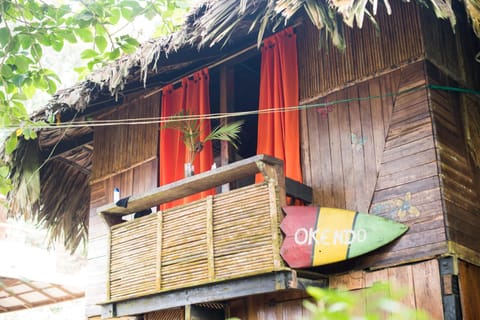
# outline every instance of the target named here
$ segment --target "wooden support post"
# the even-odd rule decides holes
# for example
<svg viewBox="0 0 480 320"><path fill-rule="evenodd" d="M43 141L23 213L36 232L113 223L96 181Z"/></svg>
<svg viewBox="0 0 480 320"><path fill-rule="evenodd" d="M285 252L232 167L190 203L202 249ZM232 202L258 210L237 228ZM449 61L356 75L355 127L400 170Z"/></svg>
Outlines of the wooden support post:
<svg viewBox="0 0 480 320"><path fill-rule="evenodd" d="M184 319L187 320L192 320L191 309L191 305L185 305L184 312Z"/></svg>
<svg viewBox="0 0 480 320"><path fill-rule="evenodd" d="M277 270L283 266L284 266L283 260L280 257L280 253L281 241L279 225L280 225L280 221L281 209L278 202L277 195L276 186L274 181L268 182L269 191L270 213L271 232L272 236L272 241L273 255L272 253L273 261L273 266L274 270Z"/></svg>
<svg viewBox="0 0 480 320"><path fill-rule="evenodd" d="M163 233L162 235L163 225L163 216L162 212L158 212L160 213L157 213L158 220L157 225L157 248L156 269L156 286L157 292L161 290L162 277L161 279L162 272L161 274L162 263L161 259L162 255L162 249L163 245L162 240Z"/></svg>
<svg viewBox="0 0 480 320"><path fill-rule="evenodd" d="M283 170L283 161L278 164L272 164L265 162L257 161L257 165L260 172L263 176L266 181L271 181L276 182L278 190L279 200L279 205L282 207L286 205L286 195L285 178Z"/></svg>
<svg viewBox="0 0 480 320"><path fill-rule="evenodd" d="M214 248L213 237L213 196L208 196L206 200L207 201L206 210L207 208L206 225L207 246L208 268L208 275L209 281L213 281L215 278Z"/></svg>
<svg viewBox="0 0 480 320"><path fill-rule="evenodd" d="M458 270L457 261L455 257L451 256L439 259L440 281L441 279L442 296L444 315L444 320L458 320L462 319L461 303L460 298L459 286L458 277Z"/></svg>
<svg viewBox="0 0 480 320"><path fill-rule="evenodd" d="M232 111L232 107L234 96L234 77L233 70L227 66L222 66L220 69L220 112L225 114ZM220 141L221 149L221 166L227 165L230 161L230 147L228 141ZM231 184L227 183L222 185L221 189L223 193L230 191L230 185ZM222 125L226 124L229 120L226 118L222 118L220 121Z"/></svg>
<svg viewBox="0 0 480 320"><path fill-rule="evenodd" d="M106 287L106 293L105 291L107 301L111 300L111 251L112 243L111 230L109 229L107 236L107 248L109 248L108 253L106 258L107 260L107 264Z"/></svg>

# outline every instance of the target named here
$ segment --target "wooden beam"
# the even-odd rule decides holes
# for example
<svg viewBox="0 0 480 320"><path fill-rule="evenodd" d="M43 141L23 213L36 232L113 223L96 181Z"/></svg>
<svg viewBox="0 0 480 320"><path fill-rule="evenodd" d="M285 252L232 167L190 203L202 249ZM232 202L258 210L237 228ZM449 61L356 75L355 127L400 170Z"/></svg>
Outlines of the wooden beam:
<svg viewBox="0 0 480 320"><path fill-rule="evenodd" d="M326 288L328 287L329 283L328 277L322 277L321 275L319 278L317 273L314 278L299 277L297 273L297 271L292 271L292 279L289 283L289 288L294 289L298 289L305 290L306 288L311 286L315 287Z"/></svg>
<svg viewBox="0 0 480 320"><path fill-rule="evenodd" d="M296 199L298 199L310 204L313 202L313 192L312 188L304 184L292 179L285 177L285 184L287 195Z"/></svg>
<svg viewBox="0 0 480 320"><path fill-rule="evenodd" d="M228 66L224 65L220 67L220 113L225 114L232 111L232 107L234 99L234 76L233 69ZM230 161L230 146L228 141L220 141L221 149L221 153L220 155L221 161L220 165L223 166L228 165ZM230 185L227 183L222 185L221 189L223 193L230 191ZM227 124L229 118L222 118L219 122L223 125Z"/></svg>
<svg viewBox="0 0 480 320"><path fill-rule="evenodd" d="M211 283L206 285L167 292L152 295L123 301L106 303L102 304L102 318L121 317L119 316L133 315L162 310L183 306L201 303L220 301L253 295L272 292L289 288L289 284L293 278L293 271L281 271L240 279L236 279L218 283Z"/></svg>
<svg viewBox="0 0 480 320"><path fill-rule="evenodd" d="M129 198L127 207L122 207L112 203L98 208L97 211L105 216L122 216L132 213L139 212L152 207L215 187L231 181L234 181L245 177L252 176L260 172L268 175L270 171L264 171L263 168L267 166L276 166L283 169L283 162L275 158L264 155L258 155L253 157L238 161L223 167L218 168L162 186L153 189L143 194L133 196Z"/></svg>
<svg viewBox="0 0 480 320"><path fill-rule="evenodd" d="M68 140L63 140L58 146L56 145L53 147L42 151L43 158L47 158L52 159L60 156L65 153L73 150L74 149L83 147L85 145L93 143L93 132L87 134L74 139Z"/></svg>
<svg viewBox="0 0 480 320"><path fill-rule="evenodd" d="M440 259L439 260L439 266L441 285L442 293L442 297L444 316L444 320L458 320L462 319L462 312L460 296L460 291L458 279L458 270L457 261L455 257L445 257Z"/></svg>

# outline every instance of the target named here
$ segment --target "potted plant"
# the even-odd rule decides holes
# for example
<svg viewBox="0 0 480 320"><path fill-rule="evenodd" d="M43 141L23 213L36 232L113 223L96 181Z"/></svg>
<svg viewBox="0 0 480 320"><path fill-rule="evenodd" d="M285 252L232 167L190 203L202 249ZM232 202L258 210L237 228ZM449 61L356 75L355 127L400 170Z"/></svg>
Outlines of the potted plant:
<svg viewBox="0 0 480 320"><path fill-rule="evenodd" d="M185 177L192 176L194 172L194 168L193 163L196 157L196 155L202 151L205 143L211 140L220 140L227 141L237 148L237 143L243 120L233 122L219 125L209 132L210 133L201 140L202 132L204 129L204 121L208 121L198 116L193 115L187 111L182 111L170 117L163 126L163 128L169 128L179 130L187 150L187 157L185 165Z"/></svg>

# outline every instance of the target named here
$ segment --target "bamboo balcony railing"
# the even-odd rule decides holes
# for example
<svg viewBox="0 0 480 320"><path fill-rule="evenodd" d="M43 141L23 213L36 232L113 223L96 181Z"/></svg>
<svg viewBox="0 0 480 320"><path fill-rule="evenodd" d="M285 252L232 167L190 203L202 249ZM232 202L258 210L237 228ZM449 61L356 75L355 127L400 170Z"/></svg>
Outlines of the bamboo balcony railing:
<svg viewBox="0 0 480 320"><path fill-rule="evenodd" d="M131 197L126 208L111 204L98 209L110 227L110 245L107 296L109 302L120 301L175 290L284 270L289 270L284 264L280 256L281 234L279 227L282 217L281 207L285 204L286 195L282 161L263 155L259 155L241 161L184 179L171 184L156 188L145 194ZM124 215L140 211L220 185L260 173L265 181L212 196L184 205L125 222L120 218ZM288 181L287 185L298 186L294 189L298 193L307 190L307 202L312 193L305 186Z"/></svg>

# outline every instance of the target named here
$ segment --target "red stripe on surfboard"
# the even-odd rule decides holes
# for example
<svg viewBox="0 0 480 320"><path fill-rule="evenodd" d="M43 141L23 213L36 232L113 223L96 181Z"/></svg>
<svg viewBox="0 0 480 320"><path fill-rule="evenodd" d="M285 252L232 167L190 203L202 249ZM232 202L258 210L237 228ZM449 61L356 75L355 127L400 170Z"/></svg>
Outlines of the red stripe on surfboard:
<svg viewBox="0 0 480 320"><path fill-rule="evenodd" d="M280 225L281 230L284 232L285 236L280 252L284 260L288 263L290 267L297 268L312 266L312 253L315 243L313 242L300 246L297 245L295 241L295 234L298 229L303 228L308 230L316 226L319 207L314 207L288 206L283 208L286 216ZM301 239L296 239L303 241L305 234L300 234Z"/></svg>

